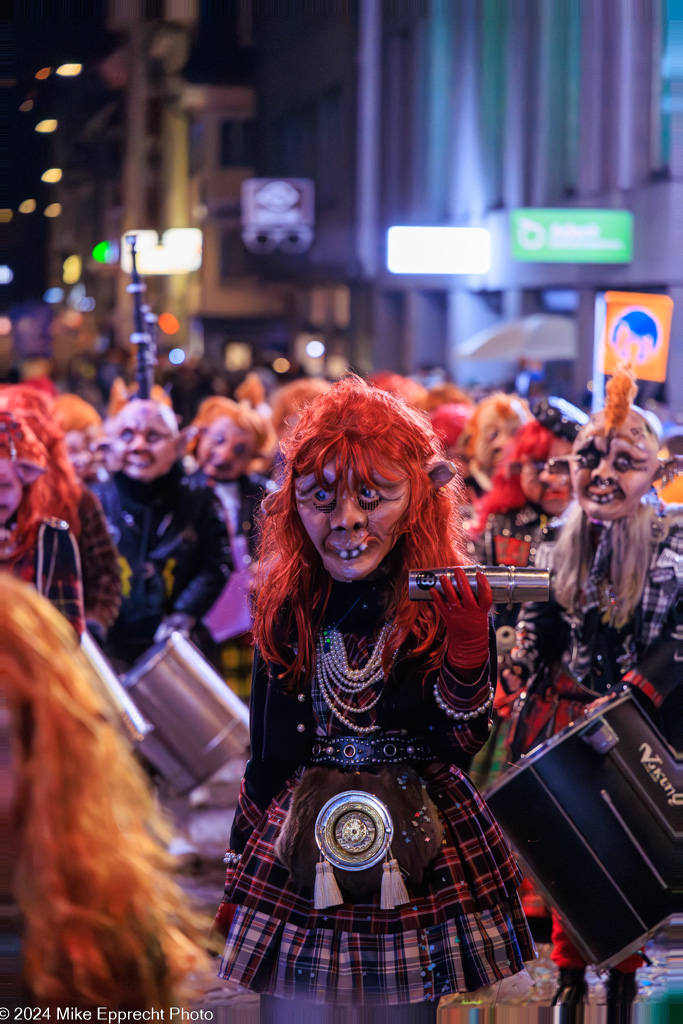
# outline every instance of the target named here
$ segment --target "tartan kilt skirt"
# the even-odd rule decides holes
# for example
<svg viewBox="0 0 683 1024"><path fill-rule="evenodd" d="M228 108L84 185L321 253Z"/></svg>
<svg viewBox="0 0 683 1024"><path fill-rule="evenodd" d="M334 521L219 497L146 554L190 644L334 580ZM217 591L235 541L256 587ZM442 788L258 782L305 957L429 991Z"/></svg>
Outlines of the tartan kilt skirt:
<svg viewBox="0 0 683 1024"><path fill-rule="evenodd" d="M512 714L512 724L506 741L511 761L515 761L521 756L528 753L537 746L554 736L585 713L586 707L601 695L578 682L556 667L548 673L547 684L530 690L515 702Z"/></svg>
<svg viewBox="0 0 683 1024"><path fill-rule="evenodd" d="M410 901L389 911L380 908L380 892L365 901L314 910L312 889L295 890L286 867L275 858L274 846L299 780L293 778L273 801L250 836L239 864L228 871L225 901L237 906L226 940L219 976L237 987L287 998L331 1004L398 1004L434 1000L445 994L473 990L514 974L537 955L516 891L522 876L500 830L479 793L459 768L433 764L421 774L444 825L445 840L419 886L406 881ZM393 842L420 840L401 833ZM250 820L256 807L248 807Z"/></svg>

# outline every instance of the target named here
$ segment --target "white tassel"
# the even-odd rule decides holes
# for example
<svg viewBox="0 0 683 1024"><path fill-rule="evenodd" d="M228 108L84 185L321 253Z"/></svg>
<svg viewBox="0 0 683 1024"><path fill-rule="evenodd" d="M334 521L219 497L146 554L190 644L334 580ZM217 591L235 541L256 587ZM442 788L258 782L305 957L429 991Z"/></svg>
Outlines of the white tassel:
<svg viewBox="0 0 683 1024"><path fill-rule="evenodd" d="M409 897L398 863L396 859L392 859L389 864L390 871L391 889L393 902L396 907L409 901Z"/></svg>
<svg viewBox="0 0 683 1024"><path fill-rule="evenodd" d="M394 909L395 903L393 898L391 874L391 868L389 862L385 861L382 866L381 898L380 903L381 909Z"/></svg>
<svg viewBox="0 0 683 1024"><path fill-rule="evenodd" d="M316 865L316 875L314 891L314 909L319 910L328 907L342 904L344 900L338 886L332 867L326 859L322 859Z"/></svg>

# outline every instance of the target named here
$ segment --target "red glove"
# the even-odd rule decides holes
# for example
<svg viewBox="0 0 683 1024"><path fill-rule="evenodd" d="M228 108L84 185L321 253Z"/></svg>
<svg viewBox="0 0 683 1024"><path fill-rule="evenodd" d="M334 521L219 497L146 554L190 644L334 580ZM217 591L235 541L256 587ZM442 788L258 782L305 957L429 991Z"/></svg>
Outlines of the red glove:
<svg viewBox="0 0 683 1024"><path fill-rule="evenodd" d="M209 935L211 947L210 952L214 955L220 955L226 940L235 914L237 909L237 905L225 902L221 902L212 924Z"/></svg>
<svg viewBox="0 0 683 1024"><path fill-rule="evenodd" d="M489 649L489 612L492 605L492 592L486 576L480 572L476 572L477 590L476 598L462 568L458 567L454 573L457 591L448 577L442 576L440 580L443 596L433 587L431 591L432 599L446 626L447 636L447 660L453 669L471 670L481 667L487 660Z"/></svg>

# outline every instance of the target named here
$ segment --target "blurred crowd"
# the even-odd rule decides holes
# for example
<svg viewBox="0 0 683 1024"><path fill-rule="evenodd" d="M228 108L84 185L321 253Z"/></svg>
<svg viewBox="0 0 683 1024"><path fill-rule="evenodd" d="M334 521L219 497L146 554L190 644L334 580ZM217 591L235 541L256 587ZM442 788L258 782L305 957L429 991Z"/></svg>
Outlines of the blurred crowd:
<svg viewBox="0 0 683 1024"><path fill-rule="evenodd" d="M271 388L267 376L250 371L235 385L231 395L182 396L182 410L174 406L175 389L154 385L149 400L136 399L136 385L113 379L106 408L97 408L78 394L58 391L46 378L0 388L0 436L5 494L14 489L15 498L0 506L0 566L39 586L81 632L87 625L119 672L130 668L153 644L165 642L175 629L189 635L239 695L248 700L252 655L248 596L257 556L257 514L263 498L276 489L281 463L279 440L295 424L302 408L332 386L326 379L305 377ZM450 382L426 386L391 371L378 371L369 378L376 387L394 394L429 418L448 458L456 464L466 484L467 504L463 509L473 558L484 564L529 565L553 518L561 517L571 498L568 455L587 414L559 397L527 398L497 391L478 397ZM657 484L663 501L681 501L681 477ZM497 627L514 627L514 612L499 611ZM661 443L661 457L677 453L678 437ZM498 639L504 650L511 636L503 630Z"/></svg>

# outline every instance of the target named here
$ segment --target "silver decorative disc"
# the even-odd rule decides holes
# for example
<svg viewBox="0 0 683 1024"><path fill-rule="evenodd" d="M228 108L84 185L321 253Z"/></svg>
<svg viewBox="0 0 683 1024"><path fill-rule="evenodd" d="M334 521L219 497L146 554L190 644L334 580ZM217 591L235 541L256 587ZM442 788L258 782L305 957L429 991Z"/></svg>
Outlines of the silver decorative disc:
<svg viewBox="0 0 683 1024"><path fill-rule="evenodd" d="M359 871L372 867L383 858L393 838L393 824L387 806L374 795L361 791L350 790L339 794L328 801L320 811L316 821L315 832L318 847L331 864L344 870Z"/></svg>

